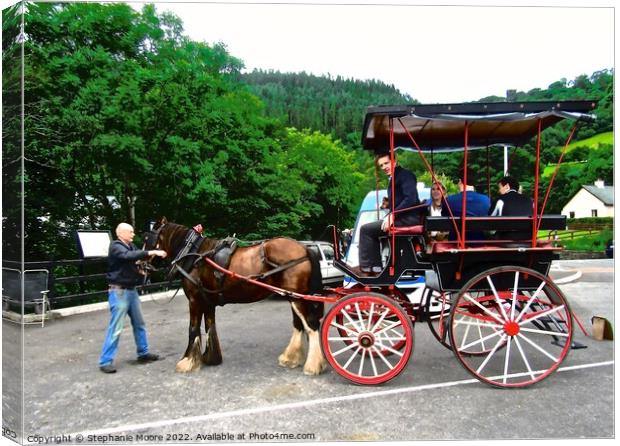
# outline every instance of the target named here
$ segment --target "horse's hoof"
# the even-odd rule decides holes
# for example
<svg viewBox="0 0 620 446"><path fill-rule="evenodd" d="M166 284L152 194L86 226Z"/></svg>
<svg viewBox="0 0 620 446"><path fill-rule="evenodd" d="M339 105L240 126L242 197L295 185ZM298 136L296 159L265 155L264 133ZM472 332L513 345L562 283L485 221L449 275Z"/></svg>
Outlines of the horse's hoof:
<svg viewBox="0 0 620 446"><path fill-rule="evenodd" d="M207 366L215 366L220 365L223 361L221 357L215 358L211 357L210 359L207 355L203 355L202 358L202 363Z"/></svg>
<svg viewBox="0 0 620 446"><path fill-rule="evenodd" d="M176 365L176 372L181 373L189 373L194 371L200 368L200 363L189 358L182 358Z"/></svg>
<svg viewBox="0 0 620 446"><path fill-rule="evenodd" d="M291 368L291 369L299 367L302 363L300 358L290 357L287 356L283 354L281 354L278 359L278 362L280 366L287 368Z"/></svg>
<svg viewBox="0 0 620 446"><path fill-rule="evenodd" d="M323 362L318 364L312 365L307 364L304 366L303 373L306 375L311 376L315 376L319 375L325 370L327 366L326 362Z"/></svg>

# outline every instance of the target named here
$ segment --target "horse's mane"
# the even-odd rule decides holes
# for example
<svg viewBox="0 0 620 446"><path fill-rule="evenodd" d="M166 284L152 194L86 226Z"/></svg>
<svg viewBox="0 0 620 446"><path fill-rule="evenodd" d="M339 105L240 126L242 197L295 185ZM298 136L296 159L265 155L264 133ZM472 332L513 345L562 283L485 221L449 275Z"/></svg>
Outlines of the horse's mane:
<svg viewBox="0 0 620 446"><path fill-rule="evenodd" d="M166 222L164 230L167 237L171 252L178 253L185 245L185 241L189 228L183 225L169 222ZM200 246L199 251L205 251L211 249L215 245L217 241L216 239L204 238Z"/></svg>

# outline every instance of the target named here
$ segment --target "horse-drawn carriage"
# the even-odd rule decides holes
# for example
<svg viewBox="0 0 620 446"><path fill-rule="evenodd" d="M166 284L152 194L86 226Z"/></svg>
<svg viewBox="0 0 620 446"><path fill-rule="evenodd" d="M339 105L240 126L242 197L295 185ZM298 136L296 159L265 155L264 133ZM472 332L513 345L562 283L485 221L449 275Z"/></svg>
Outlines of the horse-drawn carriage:
<svg viewBox="0 0 620 446"><path fill-rule="evenodd" d="M563 156L563 151L543 199L539 192L541 132L560 121L573 119L574 125L565 146L565 151L578 125L595 119L590 113L597 104L591 101L565 102L427 105L368 108L361 141L364 149L376 153L389 153L393 164L395 148L417 151L435 179L432 166L427 162L425 154L457 151L463 154L463 172L467 172L469 151L497 146L521 146L535 138L533 215L516 217L467 217L465 196L461 213L442 217L427 217L421 225L406 227L391 226L386 234L389 256L382 272L374 277L359 274L337 256L334 265L357 282L356 286L319 290L309 285L313 261L301 251L285 256L281 248L270 245L275 239L248 249L242 256L259 258L251 268L232 259L230 264L217 263L208 255L197 255L208 265L207 272L194 272L194 279L185 284L190 298L190 340L184 360L191 356L197 317L199 337L201 313L205 316L208 340L203 362L214 364L213 353L217 339L209 341L209 326L214 330L214 310L206 308L192 316L192 293L196 293L196 302L219 293L219 300L211 298L215 305L229 302L224 296L259 292L263 296L274 292L291 298L295 329L289 345L280 358L280 364L293 367L301 364L299 349L303 330L309 335L309 358L304 369L309 374L319 373L324 367L318 345L327 361L338 374L358 384L380 384L393 378L405 369L413 350L415 322L426 322L437 339L454 353L466 370L480 380L498 387L524 387L541 381L558 368L571 348L574 316L564 295L549 277L550 265L561 249L548 240L538 240L538 231L565 229L565 216L544 214L549 192ZM425 276L426 288L422 302L412 303L397 285L403 275ZM509 236L485 240L468 240L468 231L498 231ZM451 231L454 240L434 242L424 235L430 231ZM150 239L166 246L165 225L158 226ZM529 240L511 240L510 231L529 231ZM218 289L217 273L226 277L229 283ZM325 303L332 304L320 322Z"/></svg>

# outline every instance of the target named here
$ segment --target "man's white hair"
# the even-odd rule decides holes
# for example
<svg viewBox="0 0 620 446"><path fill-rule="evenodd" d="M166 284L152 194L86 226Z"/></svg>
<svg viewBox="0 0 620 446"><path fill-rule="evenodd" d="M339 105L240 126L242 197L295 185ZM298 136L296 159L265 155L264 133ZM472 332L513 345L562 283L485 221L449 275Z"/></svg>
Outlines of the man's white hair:
<svg viewBox="0 0 620 446"><path fill-rule="evenodd" d="M130 224L123 222L116 227L116 232L115 230L117 237L121 232L125 231L129 231L133 230L133 228Z"/></svg>

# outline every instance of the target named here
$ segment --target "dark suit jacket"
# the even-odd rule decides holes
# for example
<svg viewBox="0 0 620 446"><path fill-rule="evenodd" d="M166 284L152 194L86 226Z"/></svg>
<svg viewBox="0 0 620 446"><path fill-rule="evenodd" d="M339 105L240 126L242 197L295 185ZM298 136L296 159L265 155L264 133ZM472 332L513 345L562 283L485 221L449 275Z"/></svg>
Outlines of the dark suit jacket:
<svg viewBox="0 0 620 446"><path fill-rule="evenodd" d="M414 173L397 165L395 169L394 176L389 181L387 190L390 209L392 205L392 181L394 178L394 199L394 209L399 210L409 208L420 204L417 188L417 179ZM406 226L415 225L420 223L420 215L423 211L423 208L401 212L396 214L395 226Z"/></svg>

